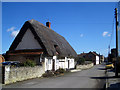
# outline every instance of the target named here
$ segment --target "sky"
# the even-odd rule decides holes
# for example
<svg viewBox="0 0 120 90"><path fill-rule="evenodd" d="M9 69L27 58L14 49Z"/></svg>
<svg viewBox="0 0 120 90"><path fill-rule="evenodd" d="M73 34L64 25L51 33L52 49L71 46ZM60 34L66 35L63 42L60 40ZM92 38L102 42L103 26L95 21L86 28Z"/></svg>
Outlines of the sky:
<svg viewBox="0 0 120 90"><path fill-rule="evenodd" d="M106 56L108 55L108 46L110 43L110 47L113 48L115 47L115 29L114 10L117 6L117 2L3 2L2 5L2 52L0 52L0 53L4 53L9 50L9 48L21 28L26 21L29 20L34 19L44 24L49 20L51 23L51 29L52 29L56 32L64 37L78 54L85 52L94 51L103 55Z"/></svg>

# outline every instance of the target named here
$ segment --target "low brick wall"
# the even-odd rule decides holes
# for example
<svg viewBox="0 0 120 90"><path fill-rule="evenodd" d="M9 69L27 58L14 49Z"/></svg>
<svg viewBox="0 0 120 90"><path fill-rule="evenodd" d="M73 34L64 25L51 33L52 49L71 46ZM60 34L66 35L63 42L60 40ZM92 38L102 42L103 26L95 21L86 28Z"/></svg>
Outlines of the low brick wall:
<svg viewBox="0 0 120 90"><path fill-rule="evenodd" d="M45 74L45 71L44 66L40 66L30 67L15 67L5 66L4 69L5 67L4 78L4 84L8 84L13 83L19 81L21 81L34 78L41 77L44 72Z"/></svg>
<svg viewBox="0 0 120 90"><path fill-rule="evenodd" d="M77 64L76 69L81 69L82 70L91 68L95 65L92 63L91 64L83 65L78 65Z"/></svg>

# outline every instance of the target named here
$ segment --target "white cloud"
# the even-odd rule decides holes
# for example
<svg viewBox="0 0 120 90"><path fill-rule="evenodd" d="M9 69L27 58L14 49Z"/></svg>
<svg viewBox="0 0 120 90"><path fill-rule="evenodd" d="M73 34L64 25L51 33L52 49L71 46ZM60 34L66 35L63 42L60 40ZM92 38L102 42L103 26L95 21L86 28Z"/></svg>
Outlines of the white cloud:
<svg viewBox="0 0 120 90"><path fill-rule="evenodd" d="M15 27L10 27L12 28L7 29L7 32L14 31L15 29Z"/></svg>
<svg viewBox="0 0 120 90"><path fill-rule="evenodd" d="M106 31L104 31L102 35L103 37L107 37L105 36L110 37L111 35L112 34Z"/></svg>
<svg viewBox="0 0 120 90"><path fill-rule="evenodd" d="M12 37L16 37L19 32L19 30L15 30L17 31L12 31L11 35Z"/></svg>
<svg viewBox="0 0 120 90"><path fill-rule="evenodd" d="M15 30L16 28L14 26L12 27L8 29L7 28L7 32L8 32L12 33L9 35L12 37L16 37L19 32L19 30Z"/></svg>
<svg viewBox="0 0 120 90"><path fill-rule="evenodd" d="M80 34L80 37L83 37L83 34Z"/></svg>
<svg viewBox="0 0 120 90"><path fill-rule="evenodd" d="M104 31L102 35L104 36L102 37L104 37L109 33L105 31Z"/></svg>

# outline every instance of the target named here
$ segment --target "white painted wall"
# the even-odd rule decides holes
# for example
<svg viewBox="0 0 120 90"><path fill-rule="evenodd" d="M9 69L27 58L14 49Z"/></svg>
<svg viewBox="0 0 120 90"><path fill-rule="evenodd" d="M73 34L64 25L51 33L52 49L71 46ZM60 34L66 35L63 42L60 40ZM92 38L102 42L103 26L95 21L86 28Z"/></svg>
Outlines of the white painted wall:
<svg viewBox="0 0 120 90"><path fill-rule="evenodd" d="M24 35L21 42L19 43L16 49L16 50L29 49L42 49L38 42L37 41L34 37L34 36L30 30L28 29Z"/></svg>
<svg viewBox="0 0 120 90"><path fill-rule="evenodd" d="M59 64L60 66L59 59L56 59L56 69L55 70L59 69Z"/></svg>
<svg viewBox="0 0 120 90"><path fill-rule="evenodd" d="M65 69L65 59L59 59L59 68L61 68Z"/></svg>
<svg viewBox="0 0 120 90"><path fill-rule="evenodd" d="M49 70L48 69L48 60L45 56L45 61L44 59L45 63L45 71Z"/></svg>
<svg viewBox="0 0 120 90"><path fill-rule="evenodd" d="M65 69L71 69L74 68L75 64L74 59L73 58L69 58L65 57L65 59L60 59L60 61L65 61L63 62L59 62L59 67ZM69 61L69 68L68 67L68 59Z"/></svg>
<svg viewBox="0 0 120 90"><path fill-rule="evenodd" d="M48 70L52 70L52 59L48 59Z"/></svg>
<svg viewBox="0 0 120 90"><path fill-rule="evenodd" d="M69 69L75 68L73 67L75 66L74 59L72 58L68 58L69 62Z"/></svg>
<svg viewBox="0 0 120 90"><path fill-rule="evenodd" d="M65 68L68 69L68 61L66 56L65 59Z"/></svg>
<svg viewBox="0 0 120 90"><path fill-rule="evenodd" d="M55 61L55 67L54 65L55 70L57 70L57 66L60 64L57 64L57 56L53 56L53 58Z"/></svg>
<svg viewBox="0 0 120 90"><path fill-rule="evenodd" d="M57 59L57 56L53 56L53 59L48 59L46 56L45 61L45 71L50 70L52 70L53 60L54 58L55 62L55 70L59 69L60 68L66 69L71 69L74 68L75 64L74 59L73 58L69 58L65 57L65 59ZM69 61L69 68L68 67L68 59Z"/></svg>
<svg viewBox="0 0 120 90"><path fill-rule="evenodd" d="M53 70L52 69L53 62L51 61L54 59L51 59L45 58L45 71L49 70Z"/></svg>
<svg viewBox="0 0 120 90"><path fill-rule="evenodd" d="M96 65L99 64L99 56L96 56Z"/></svg>

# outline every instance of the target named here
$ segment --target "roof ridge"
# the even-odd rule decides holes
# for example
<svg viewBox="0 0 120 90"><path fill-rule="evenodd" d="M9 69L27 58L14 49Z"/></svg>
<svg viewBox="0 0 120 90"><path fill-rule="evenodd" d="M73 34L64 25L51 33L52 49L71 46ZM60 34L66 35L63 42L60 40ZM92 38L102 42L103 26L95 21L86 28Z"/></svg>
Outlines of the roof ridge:
<svg viewBox="0 0 120 90"><path fill-rule="evenodd" d="M44 27L48 29L49 29L57 34L65 39L64 37L56 32L50 28L46 26L38 21L34 19L32 19L27 21L31 24L33 24L33 22L37 22L38 23Z"/></svg>

